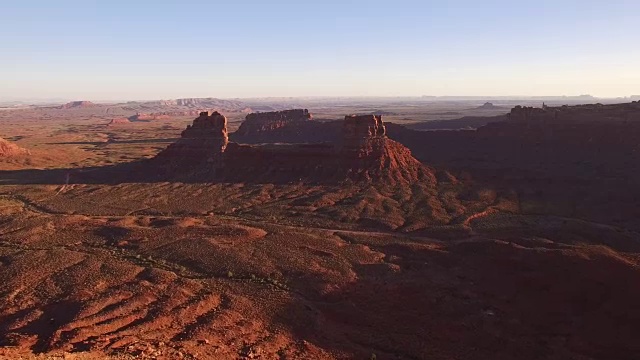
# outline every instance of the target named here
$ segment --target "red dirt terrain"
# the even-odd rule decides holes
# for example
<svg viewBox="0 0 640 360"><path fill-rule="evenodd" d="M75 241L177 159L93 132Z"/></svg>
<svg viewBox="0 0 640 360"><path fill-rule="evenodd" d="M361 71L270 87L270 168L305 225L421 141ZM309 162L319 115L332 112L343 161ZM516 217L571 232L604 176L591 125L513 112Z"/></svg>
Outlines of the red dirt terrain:
<svg viewBox="0 0 640 360"><path fill-rule="evenodd" d="M62 166L0 170L0 358L292 359L638 359L640 308L640 236L633 206L610 211L615 204L631 204L633 199L612 198L597 211L594 200L604 195L587 193L578 198L584 188L603 189L607 180L620 186L622 177L634 180L635 157L627 153L611 163L609 178L598 180L604 168L586 166L578 161L592 155L590 146L603 150L602 157L592 156L594 165L623 148L633 151L635 133L602 126L600 134L590 133L599 121L555 125L551 135L529 115L523 122L516 108L508 121L490 124L475 131L420 132L384 123L379 115L348 116L341 122L323 123L308 118L281 124L282 113L259 116L278 120L282 126L262 125L253 132L282 134L298 126L335 129L335 137L324 142L249 145L228 133L227 118L218 112L204 112L185 129L152 128L174 136L151 155L137 148L145 140L125 139L113 130L100 142L74 141L46 146L77 146L98 151L94 158L106 157L120 146L139 155L138 159L103 165L92 160L82 167ZM560 184L576 204L593 204L571 212L553 202ZM73 126L69 136L104 131L104 121L92 127ZM634 109L583 108L579 111L626 114ZM550 159L542 148L552 144L565 151ZM635 194L632 186L610 189L610 194ZM128 132L143 131L142 124L130 123ZM633 129L633 116L626 115L626 129ZM542 109L556 121L555 109Z"/></svg>

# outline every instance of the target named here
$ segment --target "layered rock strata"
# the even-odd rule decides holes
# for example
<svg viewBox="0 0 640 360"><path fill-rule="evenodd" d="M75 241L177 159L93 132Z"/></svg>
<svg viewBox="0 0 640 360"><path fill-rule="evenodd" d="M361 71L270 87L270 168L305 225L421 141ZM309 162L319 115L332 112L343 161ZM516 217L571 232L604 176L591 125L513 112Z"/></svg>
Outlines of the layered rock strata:
<svg viewBox="0 0 640 360"><path fill-rule="evenodd" d="M245 120L235 134L241 141L243 137L258 136L263 132L267 132L284 127L293 123L303 123L312 119L312 116L307 109L291 109L293 110L288 110L272 112L256 113L251 113L246 116Z"/></svg>

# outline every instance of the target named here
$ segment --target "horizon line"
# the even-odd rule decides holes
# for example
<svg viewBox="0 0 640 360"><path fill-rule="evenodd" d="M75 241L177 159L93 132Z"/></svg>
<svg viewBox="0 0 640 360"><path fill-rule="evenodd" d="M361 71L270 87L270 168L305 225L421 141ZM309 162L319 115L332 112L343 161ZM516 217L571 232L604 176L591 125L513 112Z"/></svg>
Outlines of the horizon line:
<svg viewBox="0 0 640 360"><path fill-rule="evenodd" d="M607 100L640 98L640 94L625 95L619 96L599 96L588 94L582 94L578 95L312 95L290 96L258 96L236 97L196 96L192 96L161 98L138 98L120 99L114 98L110 99L86 97L88 98L52 97L16 98L0 99L0 103L22 102L26 103L31 102L49 102L53 103L62 102L87 101L101 103L137 102L160 101L166 101L184 99L203 99L236 100L281 99L397 99L402 98L417 99L463 99L478 100L482 99L489 100L493 99L508 100L519 100L528 99L537 100L552 99L575 98L575 99L586 98Z"/></svg>

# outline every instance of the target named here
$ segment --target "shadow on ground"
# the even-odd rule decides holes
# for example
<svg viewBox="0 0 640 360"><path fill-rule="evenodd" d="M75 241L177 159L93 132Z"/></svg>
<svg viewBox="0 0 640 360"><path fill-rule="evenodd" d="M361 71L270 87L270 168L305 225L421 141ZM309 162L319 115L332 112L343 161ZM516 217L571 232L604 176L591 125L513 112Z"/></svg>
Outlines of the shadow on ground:
<svg viewBox="0 0 640 360"><path fill-rule="evenodd" d="M371 248L385 254L385 261L379 264L356 265L357 281L325 294L305 294L305 301L293 303L273 320L288 327L293 334L321 348L359 358L406 359L634 359L640 348L636 340L640 335L640 331L635 325L640 319L640 311L633 304L640 300L640 291L635 285L640 279L634 265L605 247L547 246L546 242L530 243L526 247L513 242L485 239L446 245L440 249L394 243Z"/></svg>

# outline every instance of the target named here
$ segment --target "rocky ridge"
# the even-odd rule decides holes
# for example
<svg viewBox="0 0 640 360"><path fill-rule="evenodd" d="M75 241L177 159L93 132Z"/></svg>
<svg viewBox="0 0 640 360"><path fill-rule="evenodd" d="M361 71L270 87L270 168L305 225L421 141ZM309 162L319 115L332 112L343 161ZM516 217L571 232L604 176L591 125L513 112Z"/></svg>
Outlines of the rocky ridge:
<svg viewBox="0 0 640 360"><path fill-rule="evenodd" d="M601 104L590 104L586 105L553 107L544 106L541 108L516 106L511 111L509 115L509 120L519 122L526 122L532 124L541 124L551 122L574 123L590 123L606 121L611 122L635 122L640 121L640 101L630 103L605 105Z"/></svg>
<svg viewBox="0 0 640 360"><path fill-rule="evenodd" d="M485 102L484 104L476 108L478 110L490 110L501 109L502 107L494 105L493 103L489 102Z"/></svg>

